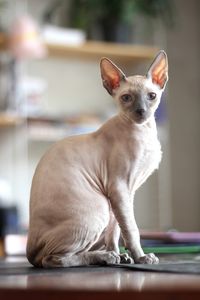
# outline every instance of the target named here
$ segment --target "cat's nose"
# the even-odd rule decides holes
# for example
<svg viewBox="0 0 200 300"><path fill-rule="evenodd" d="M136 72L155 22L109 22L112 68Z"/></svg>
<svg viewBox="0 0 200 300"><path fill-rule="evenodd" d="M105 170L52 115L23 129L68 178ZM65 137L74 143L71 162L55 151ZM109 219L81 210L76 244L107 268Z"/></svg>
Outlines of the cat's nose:
<svg viewBox="0 0 200 300"><path fill-rule="evenodd" d="M136 114L141 117L143 117L145 114L145 110L146 109L140 108L136 110Z"/></svg>

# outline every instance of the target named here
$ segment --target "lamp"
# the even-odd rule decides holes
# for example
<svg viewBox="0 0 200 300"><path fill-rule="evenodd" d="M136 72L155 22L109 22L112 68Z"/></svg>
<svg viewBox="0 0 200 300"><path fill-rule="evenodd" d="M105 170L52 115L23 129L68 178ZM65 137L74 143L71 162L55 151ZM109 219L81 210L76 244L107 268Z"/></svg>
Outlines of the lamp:
<svg viewBox="0 0 200 300"><path fill-rule="evenodd" d="M41 58L45 56L47 52L44 44L40 36L38 27L36 23L30 16L26 15L17 18L14 22L10 30L8 42L8 46L11 56L10 73L11 79L11 83L10 90L8 98L8 106L9 110L20 113L21 107L25 100L23 93L20 88L20 82L22 78L23 70L23 62L28 59L35 58Z"/></svg>
<svg viewBox="0 0 200 300"><path fill-rule="evenodd" d="M34 21L30 16L22 16L15 20L11 29L9 37L9 47L12 55L17 59L38 58L42 58L46 53L46 49L41 39L37 25Z"/></svg>

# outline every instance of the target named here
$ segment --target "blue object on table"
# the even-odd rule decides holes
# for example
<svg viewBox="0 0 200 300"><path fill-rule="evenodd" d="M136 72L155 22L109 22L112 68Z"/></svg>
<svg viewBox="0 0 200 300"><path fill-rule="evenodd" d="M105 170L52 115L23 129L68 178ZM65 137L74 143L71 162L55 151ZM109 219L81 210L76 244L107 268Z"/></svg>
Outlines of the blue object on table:
<svg viewBox="0 0 200 300"><path fill-rule="evenodd" d="M18 212L16 206L13 206L9 207L0 207L0 237L4 237L7 234L11 234L18 233L19 231Z"/></svg>

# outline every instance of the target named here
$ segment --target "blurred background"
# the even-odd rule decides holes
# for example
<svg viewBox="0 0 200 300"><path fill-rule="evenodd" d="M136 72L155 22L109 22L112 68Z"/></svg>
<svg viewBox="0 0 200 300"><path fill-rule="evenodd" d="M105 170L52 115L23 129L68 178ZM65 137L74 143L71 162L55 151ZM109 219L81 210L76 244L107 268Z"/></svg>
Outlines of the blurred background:
<svg viewBox="0 0 200 300"><path fill-rule="evenodd" d="M102 87L99 69L99 61L102 56L106 56L113 60L127 75L145 74L158 49L163 49L167 52L169 60L169 82L156 117L159 135L163 150L163 159L158 172L154 173L136 194L135 204L136 218L140 229L161 230L200 231L200 124L200 58L200 1L196 0L42 0L0 0L0 233L2 237L9 233L26 233L28 228L29 195L32 177L36 166L43 153L56 141L69 135L90 132L97 129L104 121L116 113L115 103Z"/></svg>

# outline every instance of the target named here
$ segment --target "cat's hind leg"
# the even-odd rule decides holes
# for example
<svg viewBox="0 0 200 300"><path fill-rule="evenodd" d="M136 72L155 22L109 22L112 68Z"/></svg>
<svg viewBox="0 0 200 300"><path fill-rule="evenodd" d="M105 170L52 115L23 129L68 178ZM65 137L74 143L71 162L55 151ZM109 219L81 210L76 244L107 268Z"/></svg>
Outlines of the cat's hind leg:
<svg viewBox="0 0 200 300"><path fill-rule="evenodd" d="M120 263L120 255L113 251L106 251L102 250L104 251L93 251L83 252L75 254L55 254L49 255L43 258L42 261L42 266L45 268L66 267L78 266L97 265L118 264Z"/></svg>

